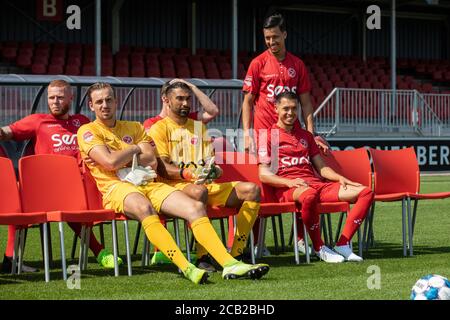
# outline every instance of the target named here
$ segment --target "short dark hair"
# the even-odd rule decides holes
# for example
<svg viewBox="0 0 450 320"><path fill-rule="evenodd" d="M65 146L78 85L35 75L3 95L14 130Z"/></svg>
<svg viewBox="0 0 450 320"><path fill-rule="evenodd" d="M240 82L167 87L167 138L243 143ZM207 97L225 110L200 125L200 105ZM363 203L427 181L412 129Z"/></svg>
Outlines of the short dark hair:
<svg viewBox="0 0 450 320"><path fill-rule="evenodd" d="M190 93L191 91L190 87L185 83L183 82L177 81L172 83L171 84L170 82L166 88L164 94L162 91L161 94L169 95L169 93L175 89L179 88Z"/></svg>
<svg viewBox="0 0 450 320"><path fill-rule="evenodd" d="M279 13L274 13L266 18L263 25L263 28L266 29L277 27L279 27L280 31L284 32L286 29L285 20L283 16Z"/></svg>
<svg viewBox="0 0 450 320"><path fill-rule="evenodd" d="M165 94L166 96L167 90L167 89L170 85L171 80L167 81L162 85L162 86L160 90L160 95L162 98Z"/></svg>
<svg viewBox="0 0 450 320"><path fill-rule="evenodd" d="M297 104L299 102L299 98L298 98L297 94L294 93L289 91L285 91L279 94L275 97L275 104L278 105L281 101L284 98L290 100L296 101Z"/></svg>
<svg viewBox="0 0 450 320"><path fill-rule="evenodd" d="M91 95L93 91L105 89L105 88L110 90L114 98L116 97L114 88L108 83L102 82L98 82L93 84L88 88L87 92L87 96L89 101L92 100Z"/></svg>

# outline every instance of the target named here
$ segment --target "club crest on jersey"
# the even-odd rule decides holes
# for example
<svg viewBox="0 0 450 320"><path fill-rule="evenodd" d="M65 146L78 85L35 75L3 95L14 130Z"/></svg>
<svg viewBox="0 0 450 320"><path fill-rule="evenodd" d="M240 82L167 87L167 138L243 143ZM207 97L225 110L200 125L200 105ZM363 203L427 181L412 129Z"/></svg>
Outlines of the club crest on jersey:
<svg viewBox="0 0 450 320"><path fill-rule="evenodd" d="M288 75L292 78L294 78L296 76L296 72L295 69L291 68L289 68L288 71Z"/></svg>
<svg viewBox="0 0 450 320"><path fill-rule="evenodd" d="M74 119L73 118L72 123L75 127L80 127L81 125L81 123L79 119Z"/></svg>
<svg viewBox="0 0 450 320"><path fill-rule="evenodd" d="M307 149L308 148L308 144L306 140L304 139L300 139L299 143L305 148Z"/></svg>
<svg viewBox="0 0 450 320"><path fill-rule="evenodd" d="M127 135L126 135L122 137L122 141L128 144L132 144L133 142L133 138L131 136Z"/></svg>
<svg viewBox="0 0 450 320"><path fill-rule="evenodd" d="M191 139L191 144L194 145L198 144L198 139L199 141L198 136L193 136Z"/></svg>
<svg viewBox="0 0 450 320"><path fill-rule="evenodd" d="M90 131L86 131L83 135L83 139L85 142L89 142L93 139L93 135Z"/></svg>

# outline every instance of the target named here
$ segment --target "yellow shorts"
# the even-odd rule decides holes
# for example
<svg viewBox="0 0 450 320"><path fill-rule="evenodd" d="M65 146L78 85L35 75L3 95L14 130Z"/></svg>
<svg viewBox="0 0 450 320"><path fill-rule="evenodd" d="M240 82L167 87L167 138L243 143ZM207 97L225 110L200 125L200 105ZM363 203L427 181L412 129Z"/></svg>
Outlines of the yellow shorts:
<svg viewBox="0 0 450 320"><path fill-rule="evenodd" d="M234 182L216 183L207 184L203 185L208 189L208 199L207 204L211 206L225 206L226 202L228 199L231 193L235 187L240 181L232 181ZM190 182L178 181L169 182L166 180L169 185L181 191L188 185L191 184Z"/></svg>
<svg viewBox="0 0 450 320"><path fill-rule="evenodd" d="M117 212L124 213L124 201L127 196L132 193L139 193L149 199L153 208L158 212L160 212L162 204L167 197L177 189L166 184L157 182L149 183L145 185L141 186L136 186L130 183L126 182L118 182L113 188L103 199L104 209L111 209Z"/></svg>

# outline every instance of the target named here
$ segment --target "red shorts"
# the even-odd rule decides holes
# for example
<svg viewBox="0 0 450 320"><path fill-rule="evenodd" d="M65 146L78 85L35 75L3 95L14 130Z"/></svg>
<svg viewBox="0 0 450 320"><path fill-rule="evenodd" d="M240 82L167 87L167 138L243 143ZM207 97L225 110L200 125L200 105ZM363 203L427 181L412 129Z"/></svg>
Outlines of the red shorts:
<svg viewBox="0 0 450 320"><path fill-rule="evenodd" d="M338 195L341 184L337 182L317 182L315 183L310 183L308 184L310 188L314 189L318 192L319 196L319 202L323 203L324 202L340 202ZM276 188L275 195L279 202L291 202L295 201L293 198L293 193L298 188Z"/></svg>

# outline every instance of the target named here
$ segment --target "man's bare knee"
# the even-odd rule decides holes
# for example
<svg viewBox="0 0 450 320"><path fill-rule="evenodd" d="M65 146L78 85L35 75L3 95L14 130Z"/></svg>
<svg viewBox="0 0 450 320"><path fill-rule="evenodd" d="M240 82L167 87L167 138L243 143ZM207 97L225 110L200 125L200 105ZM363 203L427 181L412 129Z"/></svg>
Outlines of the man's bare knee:
<svg viewBox="0 0 450 320"><path fill-rule="evenodd" d="M253 183L249 182L245 183L242 183L240 187L239 186L239 190L242 195L244 201L260 201L260 197L261 193L260 187Z"/></svg>
<svg viewBox="0 0 450 320"><path fill-rule="evenodd" d="M184 209L185 212L187 216L187 219L190 223L198 219L206 216L206 213L205 208L203 203L199 201L192 201L192 203L189 207Z"/></svg>
<svg viewBox="0 0 450 320"><path fill-rule="evenodd" d="M208 196L208 191L206 187L204 186L197 186L193 188L192 188L189 195L192 199L199 201L200 201L205 204L206 204Z"/></svg>

